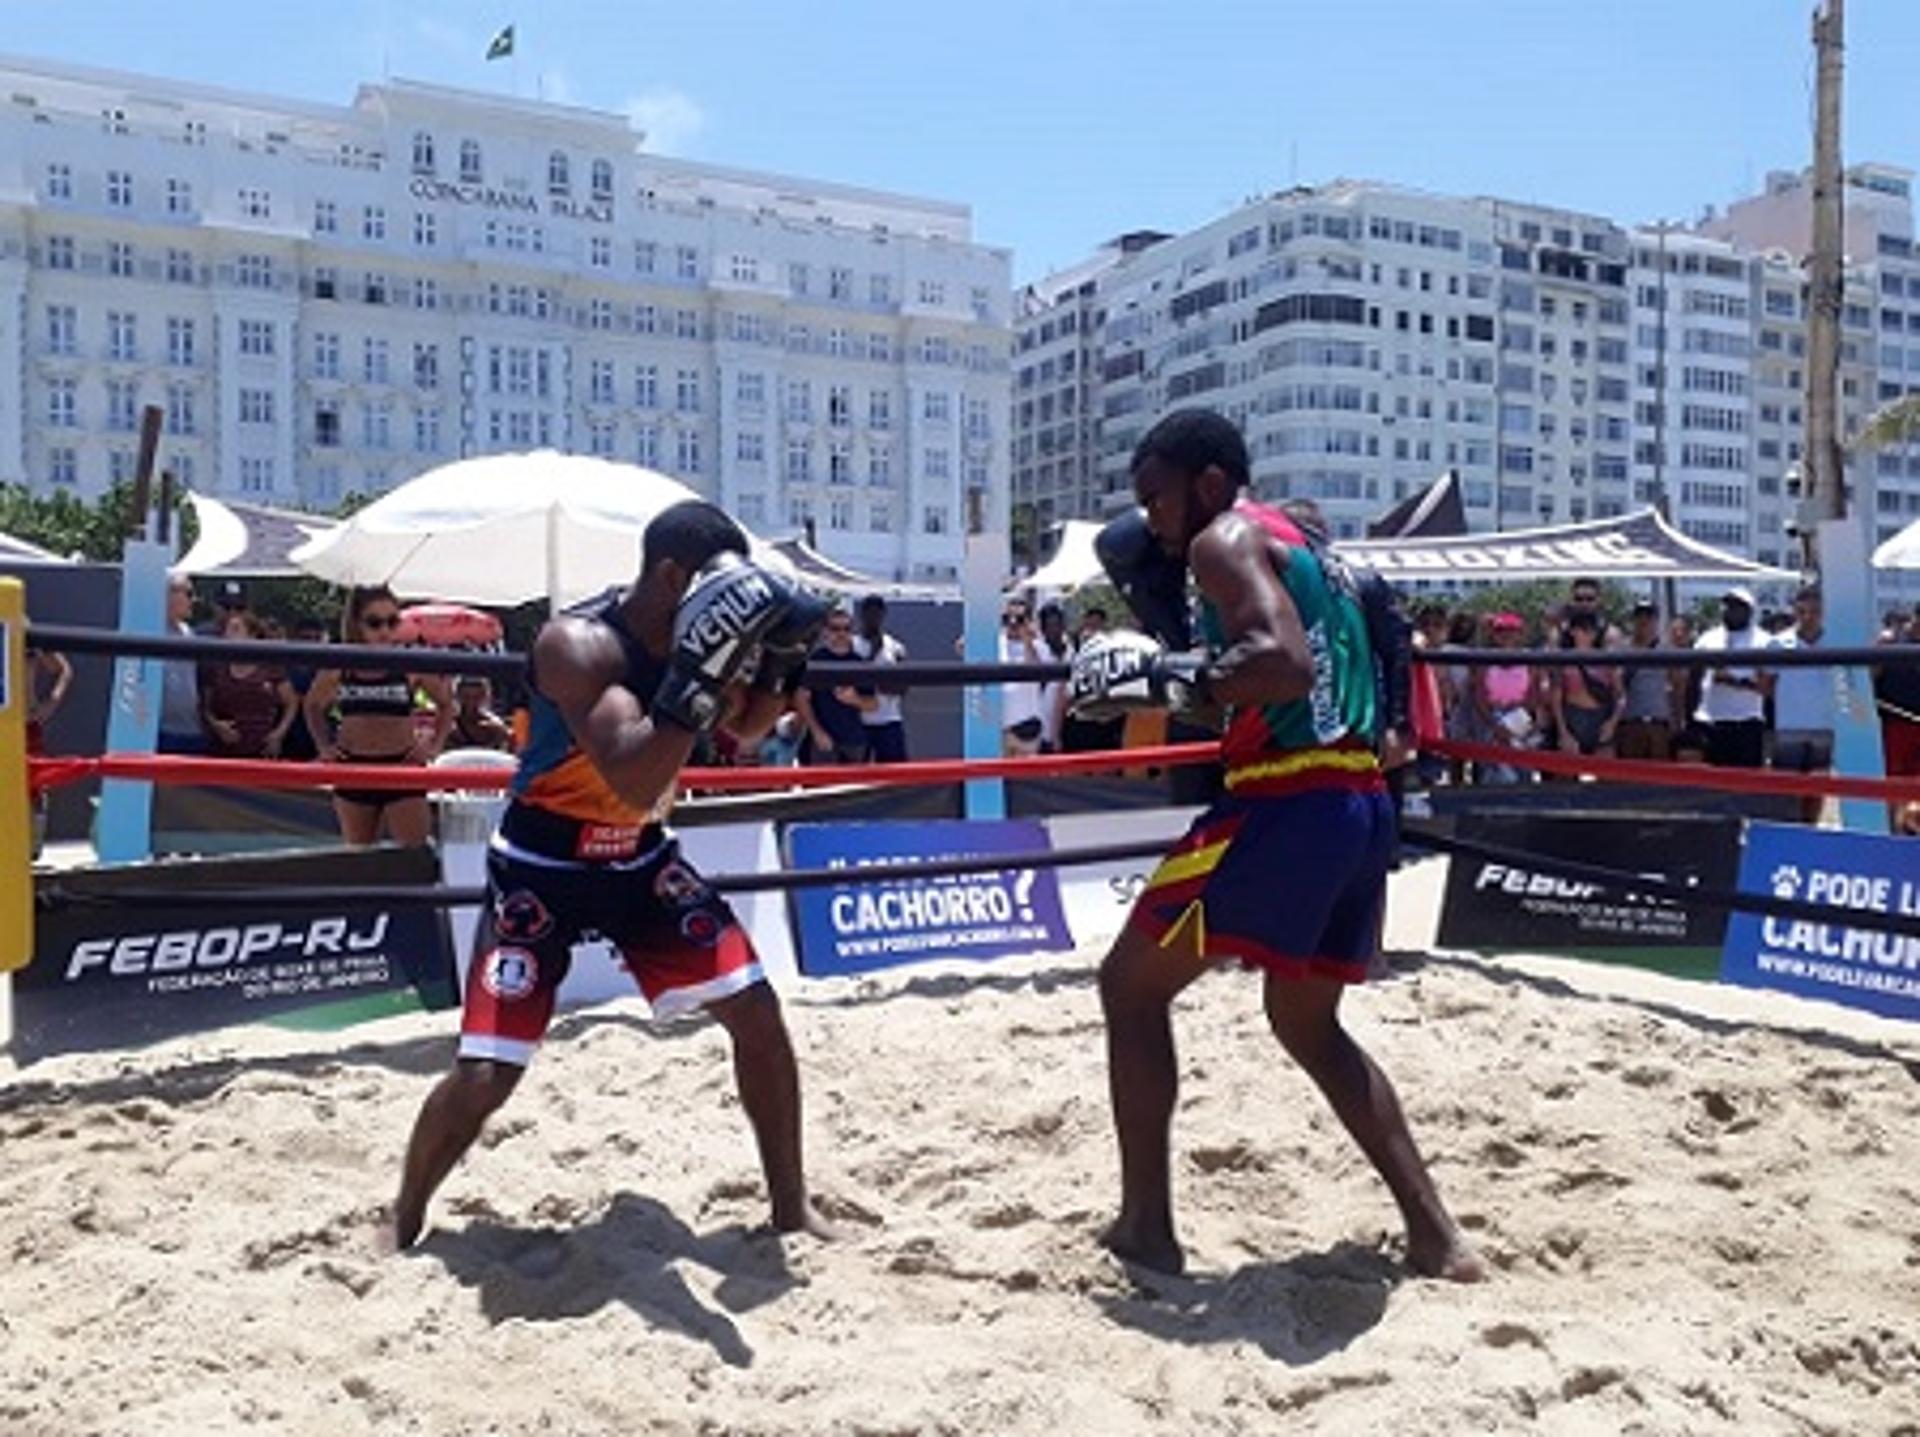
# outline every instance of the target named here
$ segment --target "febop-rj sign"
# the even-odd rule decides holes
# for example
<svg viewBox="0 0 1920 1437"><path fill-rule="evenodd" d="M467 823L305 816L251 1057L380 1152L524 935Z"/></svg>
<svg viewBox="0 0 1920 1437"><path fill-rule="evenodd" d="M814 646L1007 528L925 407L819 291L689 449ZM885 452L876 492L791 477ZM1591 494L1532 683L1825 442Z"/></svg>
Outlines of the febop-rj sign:
<svg viewBox="0 0 1920 1437"><path fill-rule="evenodd" d="M1072 947L1054 870L1011 867L945 877L902 877L863 881L859 869L876 864L933 863L949 858L1044 852L1049 848L1047 832L1039 821L966 822L942 821L796 824L787 832L791 864L798 868L846 867L846 884L799 889L794 894L800 942L799 967L808 976L842 975L937 958L979 958Z"/></svg>
<svg viewBox="0 0 1920 1437"><path fill-rule="evenodd" d="M1722 956L1722 978L1737 984L1782 990L1920 1021L1920 938L1751 913L1736 913L1729 924ZM1920 847L1911 840L1756 823L1750 827L1740 875L1739 890L1866 912L1920 917Z"/></svg>

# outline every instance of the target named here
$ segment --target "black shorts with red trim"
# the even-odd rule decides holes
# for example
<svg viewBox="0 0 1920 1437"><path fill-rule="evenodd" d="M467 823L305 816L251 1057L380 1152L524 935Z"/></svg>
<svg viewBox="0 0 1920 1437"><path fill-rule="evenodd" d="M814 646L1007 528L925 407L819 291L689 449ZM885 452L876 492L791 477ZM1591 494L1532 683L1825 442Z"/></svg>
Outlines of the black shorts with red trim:
<svg viewBox="0 0 1920 1437"><path fill-rule="evenodd" d="M1167 946L1190 937L1204 958L1234 959L1283 977L1363 982L1375 957L1396 825L1391 799L1377 786L1337 786L1308 789L1271 797L1227 797L1202 813L1149 879L1129 919L1129 928Z"/></svg>
<svg viewBox="0 0 1920 1437"><path fill-rule="evenodd" d="M546 1031L575 945L598 937L613 945L659 1018L683 1016L762 982L764 975L750 940L726 902L680 855L677 841L663 836L656 845L629 862L596 864L561 863L505 849L497 839L488 856L488 920L482 924L466 986L459 1055L526 1065Z"/></svg>

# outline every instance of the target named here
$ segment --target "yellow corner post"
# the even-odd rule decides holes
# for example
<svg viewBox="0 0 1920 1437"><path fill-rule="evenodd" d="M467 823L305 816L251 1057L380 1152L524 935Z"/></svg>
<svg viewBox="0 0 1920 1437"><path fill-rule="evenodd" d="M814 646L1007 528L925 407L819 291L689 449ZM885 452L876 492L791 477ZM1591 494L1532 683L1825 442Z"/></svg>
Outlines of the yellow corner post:
<svg viewBox="0 0 1920 1437"><path fill-rule="evenodd" d="M27 783L26 732L28 715L33 700L32 683L25 652L25 590L19 579L0 578L0 973L26 967L33 955L33 902L31 864L32 827Z"/></svg>

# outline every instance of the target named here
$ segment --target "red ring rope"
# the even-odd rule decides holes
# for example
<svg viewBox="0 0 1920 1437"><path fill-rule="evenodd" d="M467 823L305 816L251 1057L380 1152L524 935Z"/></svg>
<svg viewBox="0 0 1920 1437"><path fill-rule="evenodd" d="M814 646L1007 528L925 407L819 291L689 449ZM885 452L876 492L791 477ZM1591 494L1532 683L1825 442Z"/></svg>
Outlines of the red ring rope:
<svg viewBox="0 0 1920 1437"><path fill-rule="evenodd" d="M1806 774L1715 766L1693 762L1625 760L1452 741L1437 741L1422 745L1422 751L1446 758L1515 767L1568 776L1592 775L1605 781L1706 789L1733 793L1866 799L1891 802L1920 801L1920 778L1876 779L1836 774Z"/></svg>

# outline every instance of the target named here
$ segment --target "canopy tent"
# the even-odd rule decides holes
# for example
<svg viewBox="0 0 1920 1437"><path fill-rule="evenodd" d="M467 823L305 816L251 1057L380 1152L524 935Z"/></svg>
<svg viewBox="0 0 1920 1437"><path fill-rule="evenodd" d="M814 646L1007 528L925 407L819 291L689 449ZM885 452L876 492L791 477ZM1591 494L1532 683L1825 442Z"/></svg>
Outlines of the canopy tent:
<svg viewBox="0 0 1920 1437"><path fill-rule="evenodd" d="M957 598L956 587L909 583L875 578L843 565L821 553L800 536L769 541L768 548L785 560L800 579L814 587L854 594L878 593L890 598L946 601Z"/></svg>
<svg viewBox="0 0 1920 1437"><path fill-rule="evenodd" d="M1873 567L1881 569L1920 571L1920 521L1916 521L1876 548L1871 559Z"/></svg>
<svg viewBox="0 0 1920 1437"><path fill-rule="evenodd" d="M0 563L31 564L67 564L73 561L40 546L4 533L0 533Z"/></svg>
<svg viewBox="0 0 1920 1437"><path fill-rule="evenodd" d="M1451 469L1444 472L1424 490L1409 497L1366 526L1367 539L1394 539L1435 538L1465 535L1468 531L1458 473Z"/></svg>
<svg viewBox="0 0 1920 1437"><path fill-rule="evenodd" d="M221 500L189 491L187 498L196 518L199 533L193 546L175 567L181 572L208 577L243 579L298 577L304 572L290 557L295 550L332 532L340 522L331 518L241 501Z"/></svg>
<svg viewBox="0 0 1920 1437"><path fill-rule="evenodd" d="M1345 559L1370 567L1390 579L1467 580L1610 578L1798 581L1799 573L1749 560L1708 546L1674 529L1652 508L1628 515L1562 526L1437 538L1340 541L1334 548Z"/></svg>
<svg viewBox="0 0 1920 1437"><path fill-rule="evenodd" d="M544 598L559 606L632 578L639 569L642 533L655 515L677 503L701 497L684 483L655 471L587 456L545 450L467 459L440 466L398 486L330 532L301 545L290 557L303 571L342 585L385 584L401 595L504 608ZM756 540L756 554L782 566L785 561Z"/></svg>
<svg viewBox="0 0 1920 1437"><path fill-rule="evenodd" d="M1103 526L1090 520L1067 520L1060 525L1058 543L1052 556L1031 575L1017 581L1011 588L1069 592L1086 582L1105 577L1095 550L1095 541Z"/></svg>

